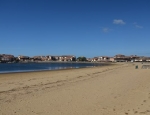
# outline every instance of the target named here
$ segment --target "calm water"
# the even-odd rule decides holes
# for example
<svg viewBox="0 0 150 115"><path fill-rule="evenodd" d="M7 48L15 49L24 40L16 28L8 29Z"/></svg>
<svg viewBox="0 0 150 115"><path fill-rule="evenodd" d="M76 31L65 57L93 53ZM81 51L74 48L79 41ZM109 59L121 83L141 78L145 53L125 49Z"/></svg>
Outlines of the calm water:
<svg viewBox="0 0 150 115"><path fill-rule="evenodd" d="M20 72L35 71L50 70L64 69L71 68L79 68L88 67L97 66L101 66L101 64L95 63L0 63L0 73L4 73L15 72Z"/></svg>

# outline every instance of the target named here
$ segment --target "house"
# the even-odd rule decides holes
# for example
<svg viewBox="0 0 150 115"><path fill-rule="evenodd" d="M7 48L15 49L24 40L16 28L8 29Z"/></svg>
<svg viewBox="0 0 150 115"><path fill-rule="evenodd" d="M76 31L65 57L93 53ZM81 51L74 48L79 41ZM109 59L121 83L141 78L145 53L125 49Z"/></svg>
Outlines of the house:
<svg viewBox="0 0 150 115"><path fill-rule="evenodd" d="M47 56L46 56L48 61L54 61L55 59L55 57L50 55L49 55Z"/></svg>
<svg viewBox="0 0 150 115"><path fill-rule="evenodd" d="M52 56L51 59L57 61L76 61L76 57L73 55L63 55L61 56Z"/></svg>
<svg viewBox="0 0 150 115"><path fill-rule="evenodd" d="M137 58L136 57L135 62L146 62L147 58L143 56L141 56Z"/></svg>
<svg viewBox="0 0 150 115"><path fill-rule="evenodd" d="M92 60L92 62L97 62L98 61L98 57L94 57Z"/></svg>
<svg viewBox="0 0 150 115"><path fill-rule="evenodd" d="M131 62L136 62L134 61L140 58L136 55L131 55L130 58Z"/></svg>
<svg viewBox="0 0 150 115"><path fill-rule="evenodd" d="M150 62L150 57L147 57L146 60L148 62Z"/></svg>
<svg viewBox="0 0 150 115"><path fill-rule="evenodd" d="M60 56L58 57L58 61L64 61L64 58L66 57Z"/></svg>
<svg viewBox="0 0 150 115"><path fill-rule="evenodd" d="M106 56L99 56L97 61L103 62L107 62L110 61L110 57Z"/></svg>
<svg viewBox="0 0 150 115"><path fill-rule="evenodd" d="M19 61L29 61L30 59L30 57L29 56L25 56L19 55L18 57Z"/></svg>
<svg viewBox="0 0 150 115"><path fill-rule="evenodd" d="M61 56L53 56L52 60L53 58L53 61L59 61L59 57Z"/></svg>
<svg viewBox="0 0 150 115"><path fill-rule="evenodd" d="M114 62L114 60L115 62L114 57L110 57L109 61L110 59L110 62Z"/></svg>
<svg viewBox="0 0 150 115"><path fill-rule="evenodd" d="M41 56L34 56L33 59L35 61L41 61L41 59L42 61Z"/></svg>
<svg viewBox="0 0 150 115"><path fill-rule="evenodd" d="M76 57L73 55L62 55L60 58L61 61L76 61Z"/></svg>
<svg viewBox="0 0 150 115"><path fill-rule="evenodd" d="M0 56L0 61L3 62L10 62L14 61L15 57L12 55L7 54L3 54L1 55Z"/></svg>
<svg viewBox="0 0 150 115"><path fill-rule="evenodd" d="M124 58L125 56L126 55L118 54L113 57L115 58Z"/></svg>
<svg viewBox="0 0 150 115"><path fill-rule="evenodd" d="M41 61L47 61L47 59L48 61L47 56L39 56L41 57Z"/></svg>
<svg viewBox="0 0 150 115"><path fill-rule="evenodd" d="M131 61L130 57L129 56L121 55L123 54L119 54L114 56L114 61L117 62L126 62Z"/></svg>
<svg viewBox="0 0 150 115"><path fill-rule="evenodd" d="M92 58L87 58L88 63L89 62L92 62Z"/></svg>
<svg viewBox="0 0 150 115"><path fill-rule="evenodd" d="M37 61L47 61L48 60L48 56L34 56L33 58L32 56L32 60Z"/></svg>

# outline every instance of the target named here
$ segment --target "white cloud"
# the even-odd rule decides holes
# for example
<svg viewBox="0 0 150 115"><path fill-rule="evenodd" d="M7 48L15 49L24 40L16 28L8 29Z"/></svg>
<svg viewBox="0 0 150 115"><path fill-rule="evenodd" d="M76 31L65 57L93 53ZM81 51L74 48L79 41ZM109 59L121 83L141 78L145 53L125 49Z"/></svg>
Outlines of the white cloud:
<svg viewBox="0 0 150 115"><path fill-rule="evenodd" d="M109 28L103 28L102 31L106 33L109 32Z"/></svg>
<svg viewBox="0 0 150 115"><path fill-rule="evenodd" d="M104 27L103 26L102 31L105 33L110 32L112 30L110 28Z"/></svg>
<svg viewBox="0 0 150 115"><path fill-rule="evenodd" d="M136 28L143 28L143 26L136 25Z"/></svg>
<svg viewBox="0 0 150 115"><path fill-rule="evenodd" d="M102 32L106 33L111 31L113 30L107 27L102 27Z"/></svg>
<svg viewBox="0 0 150 115"><path fill-rule="evenodd" d="M139 25L135 22L133 23L136 28L138 28L142 29L144 27Z"/></svg>
<svg viewBox="0 0 150 115"><path fill-rule="evenodd" d="M122 20L120 19L116 20L118 19L114 19L113 22L113 24L118 24L122 25L127 24Z"/></svg>

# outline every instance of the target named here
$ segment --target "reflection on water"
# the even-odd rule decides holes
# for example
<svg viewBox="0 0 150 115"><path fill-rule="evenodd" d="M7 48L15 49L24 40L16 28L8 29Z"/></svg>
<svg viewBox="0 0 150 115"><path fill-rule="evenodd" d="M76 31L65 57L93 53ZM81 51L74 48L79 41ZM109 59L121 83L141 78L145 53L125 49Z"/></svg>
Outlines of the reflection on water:
<svg viewBox="0 0 150 115"><path fill-rule="evenodd" d="M101 64L99 63L8 63L10 64L6 63L0 63L0 73L16 72L20 72L35 71L50 70L66 69L73 68L77 68L90 67L101 66Z"/></svg>

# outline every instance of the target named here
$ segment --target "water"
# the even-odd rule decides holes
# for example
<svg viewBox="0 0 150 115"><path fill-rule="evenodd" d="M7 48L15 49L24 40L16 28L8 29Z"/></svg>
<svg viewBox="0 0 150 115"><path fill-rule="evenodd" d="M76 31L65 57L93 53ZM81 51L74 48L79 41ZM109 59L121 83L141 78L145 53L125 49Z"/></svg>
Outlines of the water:
<svg viewBox="0 0 150 115"><path fill-rule="evenodd" d="M19 72L24 72L35 71L50 70L66 69L71 68L77 68L90 67L97 66L101 66L101 64L97 63L56 63L52 62L54 63L0 63L0 73L4 73Z"/></svg>

